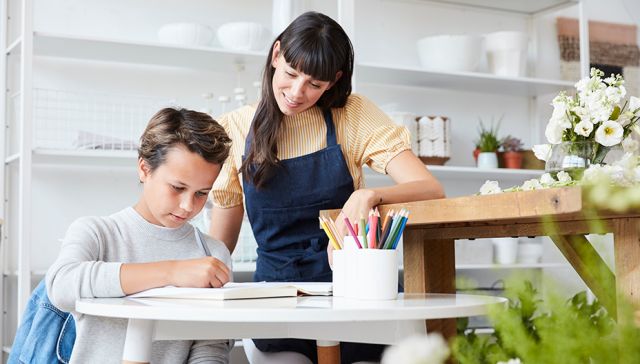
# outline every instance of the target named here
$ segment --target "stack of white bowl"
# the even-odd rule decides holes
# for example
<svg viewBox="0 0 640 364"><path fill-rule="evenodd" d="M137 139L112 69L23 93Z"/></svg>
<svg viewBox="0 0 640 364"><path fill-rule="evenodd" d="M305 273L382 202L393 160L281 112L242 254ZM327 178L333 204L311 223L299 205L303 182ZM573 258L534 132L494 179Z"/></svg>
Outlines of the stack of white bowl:
<svg viewBox="0 0 640 364"><path fill-rule="evenodd" d="M434 71L451 72L473 72L477 71L486 53L488 70L492 74L509 77L519 77L526 76L528 38L525 33L516 31L500 31L481 35L437 35L425 37L417 41L417 49L420 63L423 68Z"/></svg>

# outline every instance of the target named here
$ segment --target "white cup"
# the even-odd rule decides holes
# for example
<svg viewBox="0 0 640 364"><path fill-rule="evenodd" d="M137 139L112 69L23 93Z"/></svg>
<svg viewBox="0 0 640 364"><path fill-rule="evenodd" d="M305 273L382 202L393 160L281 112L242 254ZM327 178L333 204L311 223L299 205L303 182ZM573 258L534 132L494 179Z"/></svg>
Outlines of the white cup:
<svg viewBox="0 0 640 364"><path fill-rule="evenodd" d="M518 239L505 237L506 238L493 238L495 263L502 264L512 264L516 263L517 256L518 250Z"/></svg>
<svg viewBox="0 0 640 364"><path fill-rule="evenodd" d="M397 251L392 249L359 249L353 236L346 236L343 241L343 249L333 251L333 296L365 300L391 300L397 298L398 290L398 270L399 266ZM358 241L362 241L360 236Z"/></svg>
<svg viewBox="0 0 640 364"><path fill-rule="evenodd" d="M332 255L332 293L334 297L344 297L346 293L347 287L346 275L347 271L347 257L348 251L342 250L333 250Z"/></svg>
<svg viewBox="0 0 640 364"><path fill-rule="evenodd" d="M354 252L356 257L357 275L348 277L348 280L353 287L347 292L347 297L351 297L363 300L392 300L397 298L398 292L398 264L397 251L394 249L360 249Z"/></svg>

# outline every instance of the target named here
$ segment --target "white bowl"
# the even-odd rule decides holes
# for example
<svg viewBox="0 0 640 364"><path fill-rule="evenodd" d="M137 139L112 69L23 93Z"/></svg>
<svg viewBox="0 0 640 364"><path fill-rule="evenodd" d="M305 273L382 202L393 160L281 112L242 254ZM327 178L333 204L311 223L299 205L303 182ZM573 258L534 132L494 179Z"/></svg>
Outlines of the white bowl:
<svg viewBox="0 0 640 364"><path fill-rule="evenodd" d="M271 37L270 31L259 23L249 22L230 22L220 26L217 31L217 36L218 40L222 46L227 49L244 51L259 50L263 50L266 46Z"/></svg>
<svg viewBox="0 0 640 364"><path fill-rule="evenodd" d="M426 37L418 40L417 45L418 53L421 65L426 69L439 71L460 72L472 72L476 70L480 63L482 55L482 44L481 37L476 35L439 35Z"/></svg>
<svg viewBox="0 0 640 364"><path fill-rule="evenodd" d="M205 46L210 44L213 38L213 31L208 26L195 23L170 23L160 27L157 33L158 39L162 42L175 44Z"/></svg>

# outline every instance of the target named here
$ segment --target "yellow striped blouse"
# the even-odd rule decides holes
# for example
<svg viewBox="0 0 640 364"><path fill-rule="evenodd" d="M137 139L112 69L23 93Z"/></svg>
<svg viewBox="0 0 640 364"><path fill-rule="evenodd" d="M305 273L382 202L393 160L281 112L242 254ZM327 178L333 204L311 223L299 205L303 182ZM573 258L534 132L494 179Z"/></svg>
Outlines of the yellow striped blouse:
<svg viewBox="0 0 640 364"><path fill-rule="evenodd" d="M405 127L397 125L382 111L369 100L359 94L351 94L344 108L331 109L336 131L337 141L340 145L350 173L353 177L355 190L363 186L362 168L365 164L377 172L385 174L387 163L400 152L411 149L409 132ZM250 129L250 125L257 105L246 106L221 116L218 120L233 141L229 158L225 163L213 187L211 194L213 204L218 207L227 208L239 205L243 202L242 177L238 172L242 162L246 137ZM285 116L283 126L277 147L279 160L288 159L310 154L326 147L326 127L321 110L317 107L313 107L292 117Z"/></svg>

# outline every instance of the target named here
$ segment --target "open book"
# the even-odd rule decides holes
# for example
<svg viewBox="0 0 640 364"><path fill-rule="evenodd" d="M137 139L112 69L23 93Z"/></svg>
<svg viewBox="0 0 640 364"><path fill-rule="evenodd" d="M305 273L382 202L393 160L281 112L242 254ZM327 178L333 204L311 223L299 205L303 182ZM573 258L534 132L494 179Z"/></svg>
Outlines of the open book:
<svg viewBox="0 0 640 364"><path fill-rule="evenodd" d="M222 300L243 299L276 297L294 297L300 295L315 295L328 296L332 294L332 284L323 282L258 282L240 283L230 282L221 288L199 288L177 287L170 286L151 289L127 296L133 298L165 298L188 299L199 299Z"/></svg>

